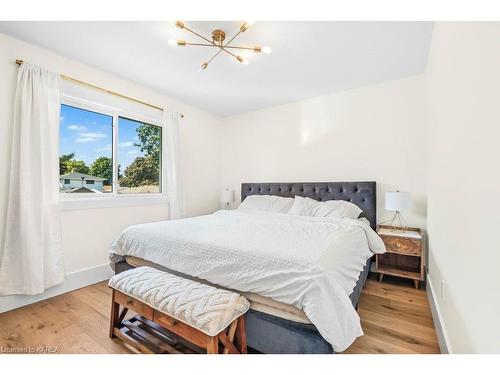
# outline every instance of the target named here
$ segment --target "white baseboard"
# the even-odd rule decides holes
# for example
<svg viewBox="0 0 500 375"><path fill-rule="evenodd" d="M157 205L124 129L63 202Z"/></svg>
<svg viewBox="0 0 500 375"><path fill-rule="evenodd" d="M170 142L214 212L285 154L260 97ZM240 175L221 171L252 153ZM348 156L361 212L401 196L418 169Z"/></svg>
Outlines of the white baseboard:
<svg viewBox="0 0 500 375"><path fill-rule="evenodd" d="M426 290L430 306L434 324L440 348L441 353L446 354L453 354L449 338L446 332L445 326L443 323L442 315L440 311L439 306L436 302L436 294L434 289L430 278L427 273L426 283L427 281L427 286Z"/></svg>
<svg viewBox="0 0 500 375"><path fill-rule="evenodd" d="M37 302L65 293L90 285L109 279L114 274L108 263L104 264L69 273L67 275L67 279L62 283L47 290L41 294L32 296L30 295L10 295L0 297L0 313L8 311L27 305Z"/></svg>

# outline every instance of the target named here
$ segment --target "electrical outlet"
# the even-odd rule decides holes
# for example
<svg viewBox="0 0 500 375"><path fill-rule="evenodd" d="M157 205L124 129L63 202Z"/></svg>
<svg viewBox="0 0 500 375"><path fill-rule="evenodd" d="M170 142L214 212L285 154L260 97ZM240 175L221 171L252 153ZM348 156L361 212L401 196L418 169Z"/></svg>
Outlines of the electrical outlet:
<svg viewBox="0 0 500 375"><path fill-rule="evenodd" d="M445 296L445 281L443 280L441 280L441 290L440 288L441 299L444 300Z"/></svg>

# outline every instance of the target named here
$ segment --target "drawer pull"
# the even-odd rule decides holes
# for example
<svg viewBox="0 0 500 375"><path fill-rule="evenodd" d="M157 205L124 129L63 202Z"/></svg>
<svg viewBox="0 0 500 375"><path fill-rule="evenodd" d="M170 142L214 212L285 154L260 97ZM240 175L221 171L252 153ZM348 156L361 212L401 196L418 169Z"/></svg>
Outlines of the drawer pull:
<svg viewBox="0 0 500 375"><path fill-rule="evenodd" d="M126 302L127 305L132 305L133 304L133 300L132 299L128 299Z"/></svg>
<svg viewBox="0 0 500 375"><path fill-rule="evenodd" d="M176 320L172 319L171 320L166 318L159 318L158 321L167 325L172 326L176 326L178 322Z"/></svg>
<svg viewBox="0 0 500 375"><path fill-rule="evenodd" d="M399 248L401 248L401 244L398 242L397 244L396 242L396 247Z"/></svg>

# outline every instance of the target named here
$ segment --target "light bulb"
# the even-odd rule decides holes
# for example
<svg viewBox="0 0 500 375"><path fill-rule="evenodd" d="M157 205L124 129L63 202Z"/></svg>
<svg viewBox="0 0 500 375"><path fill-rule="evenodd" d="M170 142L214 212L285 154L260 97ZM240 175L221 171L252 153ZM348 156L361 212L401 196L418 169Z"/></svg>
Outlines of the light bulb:
<svg viewBox="0 0 500 375"><path fill-rule="evenodd" d="M245 65L248 65L248 60L240 55L236 56L236 59L240 62Z"/></svg>
<svg viewBox="0 0 500 375"><path fill-rule="evenodd" d="M263 47L262 46L261 50L263 53L270 54L272 51L271 47L267 46Z"/></svg>
<svg viewBox="0 0 500 375"><path fill-rule="evenodd" d="M241 25L240 30L241 32L245 32L248 28L254 24L254 21L246 21L242 24L244 25Z"/></svg>
<svg viewBox="0 0 500 375"><path fill-rule="evenodd" d="M176 46L177 44L177 40L173 39L169 39L168 42L169 45L172 46Z"/></svg>

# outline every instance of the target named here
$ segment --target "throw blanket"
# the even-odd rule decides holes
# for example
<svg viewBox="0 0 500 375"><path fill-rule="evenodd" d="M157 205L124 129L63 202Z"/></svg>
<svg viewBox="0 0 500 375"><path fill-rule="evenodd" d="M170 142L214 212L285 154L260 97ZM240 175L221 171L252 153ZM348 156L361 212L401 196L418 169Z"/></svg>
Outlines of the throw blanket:
<svg viewBox="0 0 500 375"><path fill-rule="evenodd" d="M363 334L358 316L349 297L368 258L375 253L382 253L386 250L381 239L367 224L359 220L309 217L284 214L234 211L219 211L211 215L131 226L123 231L112 245L110 253L111 265L123 260L125 256L133 256L153 262L179 272L228 288L242 292L252 292L301 308L321 334L337 352L345 350L359 336Z"/></svg>

